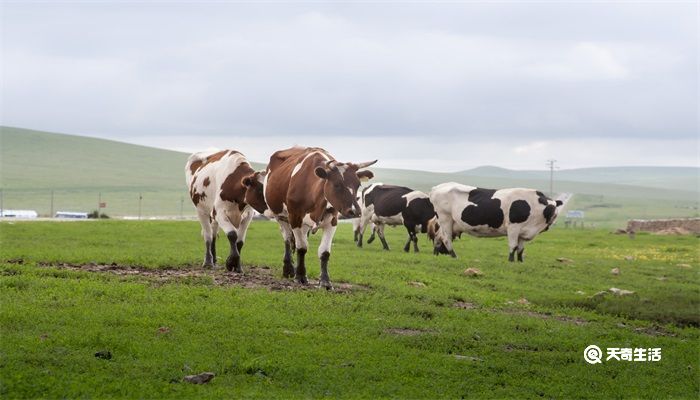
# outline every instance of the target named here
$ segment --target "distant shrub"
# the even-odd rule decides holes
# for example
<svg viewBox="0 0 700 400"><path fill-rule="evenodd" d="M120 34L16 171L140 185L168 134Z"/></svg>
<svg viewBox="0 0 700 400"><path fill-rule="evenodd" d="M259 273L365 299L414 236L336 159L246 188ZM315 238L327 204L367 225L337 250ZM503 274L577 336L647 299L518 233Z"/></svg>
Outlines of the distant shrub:
<svg viewBox="0 0 700 400"><path fill-rule="evenodd" d="M96 210L94 210L88 214L88 218L91 219L97 219L98 217L98 211ZM108 219L110 218L107 214L103 213L99 213L99 218L102 219Z"/></svg>

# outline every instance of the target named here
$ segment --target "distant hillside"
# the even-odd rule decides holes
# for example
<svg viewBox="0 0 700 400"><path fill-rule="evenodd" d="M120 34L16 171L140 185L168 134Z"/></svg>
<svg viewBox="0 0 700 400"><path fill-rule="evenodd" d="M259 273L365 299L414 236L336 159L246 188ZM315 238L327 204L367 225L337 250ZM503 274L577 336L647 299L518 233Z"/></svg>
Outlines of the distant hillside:
<svg viewBox="0 0 700 400"><path fill-rule="evenodd" d="M564 181L594 183L606 183L671 189L698 192L700 183L700 168L686 167L598 167L590 168L554 170L555 179ZM491 166L485 166L459 172L459 174L469 176L538 180L549 180L550 171L512 170Z"/></svg>
<svg viewBox="0 0 700 400"><path fill-rule="evenodd" d="M0 154L2 165L2 187L6 189L72 189L91 188L150 189L180 189L185 186L184 168L188 154L179 152L118 142L109 140L7 127L0 127Z"/></svg>
<svg viewBox="0 0 700 400"><path fill-rule="evenodd" d="M0 183L4 208L34 209L45 215L57 210L88 211L94 209L99 200L107 203L106 213L114 215L137 215L140 203L142 215L193 215L193 209L187 197L184 179L184 164L189 154L100 139L0 126ZM614 167L555 171L555 192L568 192L576 194L569 208L587 209L587 219L599 225L621 224L628 218L645 218L697 216L698 188L698 168L633 167ZM549 171L516 171L495 167L481 167L455 173L438 173L373 167L375 181L403 185L426 191L438 183L454 181L476 186L495 188L512 187L531 187L547 192L549 188ZM254 163L254 168L262 168L264 164Z"/></svg>

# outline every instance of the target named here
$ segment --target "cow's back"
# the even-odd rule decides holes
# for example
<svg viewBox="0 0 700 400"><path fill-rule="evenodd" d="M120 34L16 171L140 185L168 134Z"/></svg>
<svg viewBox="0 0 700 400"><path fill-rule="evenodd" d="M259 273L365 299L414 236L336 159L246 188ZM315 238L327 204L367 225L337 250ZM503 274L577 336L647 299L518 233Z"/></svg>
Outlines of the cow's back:
<svg viewBox="0 0 700 400"><path fill-rule="evenodd" d="M365 207L374 206L373 210L375 215L386 217L398 215L405 210L407 202L404 196L413 190L409 188L391 185L382 185L380 186L376 186L364 196Z"/></svg>

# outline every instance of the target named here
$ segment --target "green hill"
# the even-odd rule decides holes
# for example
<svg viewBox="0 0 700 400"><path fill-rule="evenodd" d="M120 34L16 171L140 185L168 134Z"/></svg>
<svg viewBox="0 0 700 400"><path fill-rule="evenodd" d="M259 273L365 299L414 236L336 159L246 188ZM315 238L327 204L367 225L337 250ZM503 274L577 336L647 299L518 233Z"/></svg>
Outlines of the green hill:
<svg viewBox="0 0 700 400"><path fill-rule="evenodd" d="M604 183L650 187L685 191L698 192L700 181L699 169L691 167L644 167L604 167L556 170L554 173L557 180L573 182L596 183ZM460 174L471 176L501 178L538 180L549 181L549 171L539 171L525 170L519 171L490 166L486 166L460 172Z"/></svg>
<svg viewBox="0 0 700 400"><path fill-rule="evenodd" d="M44 216L56 211L88 211L96 209L99 199L107 203L106 213L114 216L139 215L139 196L142 216L193 216L194 212L187 196L184 179L184 165L188 155L184 153L100 139L0 126L0 178L2 206L7 209L34 209ZM568 207L587 210L587 222L603 226L623 225L626 219L698 216L698 168L635 167L614 167L555 171L555 192L567 192L576 194ZM529 187L549 191L549 171L516 171L495 167L480 167L475 169L453 173L439 173L394 169L372 168L376 176L374 181L403 185L426 191L438 183L454 181L476 186L497 188L508 187ZM262 168L263 164L254 163L254 168Z"/></svg>

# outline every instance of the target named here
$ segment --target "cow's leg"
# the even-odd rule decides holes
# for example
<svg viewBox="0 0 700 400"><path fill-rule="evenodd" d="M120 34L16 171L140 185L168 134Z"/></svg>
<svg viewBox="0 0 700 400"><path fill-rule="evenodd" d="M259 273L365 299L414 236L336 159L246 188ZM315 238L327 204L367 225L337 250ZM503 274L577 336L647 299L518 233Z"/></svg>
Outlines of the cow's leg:
<svg viewBox="0 0 700 400"><path fill-rule="evenodd" d="M377 231L377 224L373 223L371 223L371 234L367 241L368 244L371 244L375 239L375 238Z"/></svg>
<svg viewBox="0 0 700 400"><path fill-rule="evenodd" d="M358 236L356 243L358 247L362 247L363 243L363 238L367 225L370 223L371 213L366 210L363 210L359 219L358 230L359 231ZM367 243L371 243L368 239Z"/></svg>
<svg viewBox="0 0 700 400"><path fill-rule="evenodd" d="M408 235L408 239L403 249L405 253L410 251L410 245L413 239L413 234L414 236L413 230L410 226L405 224L404 227L405 225Z"/></svg>
<svg viewBox="0 0 700 400"><path fill-rule="evenodd" d="M519 229L514 228L511 225L508 229L507 233L509 248L509 255L508 262L515 262L515 255L518 249L519 237Z"/></svg>
<svg viewBox="0 0 700 400"><path fill-rule="evenodd" d="M218 234L219 228L218 222L213 218L212 219L211 226L212 232L211 249L212 259L215 267L217 263L216 242Z"/></svg>
<svg viewBox="0 0 700 400"><path fill-rule="evenodd" d="M207 268L214 268L214 260L212 254L212 246L213 236L211 222L210 217L210 213L206 210L202 208L197 208L197 212L198 218L200 222L201 228L201 233L205 243L205 253L203 262L202 267Z"/></svg>
<svg viewBox="0 0 700 400"><path fill-rule="evenodd" d="M453 222L450 215L446 218L438 218L439 225L440 227L438 231L436 239L434 245L434 254L436 255L447 252L451 257L456 258L456 254L454 251L452 242L453 232Z"/></svg>
<svg viewBox="0 0 700 400"><path fill-rule="evenodd" d="M303 224L303 216L298 216L290 215L289 219L292 229L294 237L297 255L297 264L295 272L295 277L296 281L302 284L308 284L308 280L306 276L305 257L308 247L308 235L309 228Z"/></svg>
<svg viewBox="0 0 700 400"><path fill-rule="evenodd" d="M519 262L523 262L523 257L525 240L521 239L520 238L518 242L517 253L517 259Z"/></svg>
<svg viewBox="0 0 700 400"><path fill-rule="evenodd" d="M329 290L333 289L328 273L327 269L331 251L333 237L337 227L332 225L329 217L322 227L323 231L323 235L318 250L318 256L320 260L320 265L321 271L319 281L319 287L323 287Z"/></svg>
<svg viewBox="0 0 700 400"><path fill-rule="evenodd" d="M359 218L355 218L352 223L353 227L353 239L356 244L357 244L360 231L361 217Z"/></svg>
<svg viewBox="0 0 700 400"><path fill-rule="evenodd" d="M415 253L419 252L418 244L418 235L414 226L413 239L413 243L414 251Z"/></svg>
<svg viewBox="0 0 700 400"><path fill-rule="evenodd" d="M219 203L216 208L217 210L216 219L219 225L226 234L230 247L230 253L226 261L226 267L228 271L233 271L239 273L243 273L240 264L240 254L238 245L239 237L239 228L241 225L241 214L237 204L225 206L223 204Z"/></svg>
<svg viewBox="0 0 700 400"><path fill-rule="evenodd" d="M377 224L376 227L377 233L383 246L383 249L388 251L390 249L385 239L384 234L384 229L385 225L383 224Z"/></svg>
<svg viewBox="0 0 700 400"><path fill-rule="evenodd" d="M294 248L295 244L293 232L291 227L288 222L283 221L279 221L280 228L283 238L284 238L285 250L283 261L283 277L288 278L294 277L295 272L295 268L292 262L292 252Z"/></svg>
<svg viewBox="0 0 700 400"><path fill-rule="evenodd" d="M238 236L236 246L240 255L246 239L247 231L253 218L254 214L252 209L248 208L241 214L241 221L238 230Z"/></svg>

